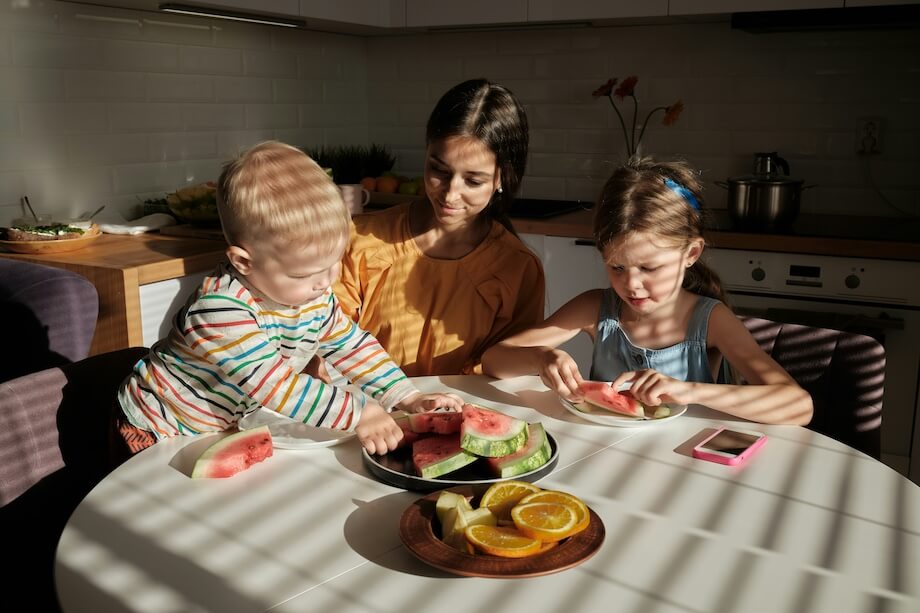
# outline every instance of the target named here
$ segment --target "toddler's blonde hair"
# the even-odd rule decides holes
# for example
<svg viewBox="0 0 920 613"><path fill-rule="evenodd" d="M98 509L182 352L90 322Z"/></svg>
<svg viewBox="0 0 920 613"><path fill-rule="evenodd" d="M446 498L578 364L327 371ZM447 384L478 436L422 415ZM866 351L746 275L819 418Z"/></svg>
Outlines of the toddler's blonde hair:
<svg viewBox="0 0 920 613"><path fill-rule="evenodd" d="M218 181L217 193L218 209L225 237L230 246L269 240L291 243L310 243L322 248L334 249L349 238L350 216L337 186L319 165L299 149L277 141L265 141L254 146L235 159L225 164Z"/></svg>

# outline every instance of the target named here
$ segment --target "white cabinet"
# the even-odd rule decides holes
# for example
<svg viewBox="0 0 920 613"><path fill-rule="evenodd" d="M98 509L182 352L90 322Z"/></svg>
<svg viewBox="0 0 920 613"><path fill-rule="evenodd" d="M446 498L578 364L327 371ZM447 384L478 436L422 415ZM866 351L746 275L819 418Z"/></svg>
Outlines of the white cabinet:
<svg viewBox="0 0 920 613"><path fill-rule="evenodd" d="M915 0L845 0L844 5L848 7L883 6L892 5L920 4L920 3Z"/></svg>
<svg viewBox="0 0 920 613"><path fill-rule="evenodd" d="M193 291L199 286L202 280L211 271L206 271L185 276L142 285L139 289L143 344L147 347L168 335L173 317L184 304Z"/></svg>
<svg viewBox="0 0 920 613"><path fill-rule="evenodd" d="M668 0L646 0L639 2L632 0L529 0L527 6L527 20L533 22L546 22L576 20L585 20L664 16L668 15Z"/></svg>
<svg viewBox="0 0 920 613"><path fill-rule="evenodd" d="M300 12L300 0L215 0L205 5L210 8L221 8L242 11L242 12L260 14L271 14L295 17L299 16Z"/></svg>
<svg viewBox="0 0 920 613"><path fill-rule="evenodd" d="M770 11L827 8L843 8L845 0L670 0L668 14L672 16L691 15L720 14L739 12Z"/></svg>
<svg viewBox="0 0 920 613"><path fill-rule="evenodd" d="M527 0L466 0L459 2L452 0L406 0L406 27L436 27L524 23L527 19Z"/></svg>
<svg viewBox="0 0 920 613"><path fill-rule="evenodd" d="M401 28L406 26L406 0L299 0L299 15L307 19L319 19L358 25L388 28Z"/></svg>
<svg viewBox="0 0 920 613"><path fill-rule="evenodd" d="M550 315L575 296L589 289L609 286L602 258L592 242L574 238L525 234L520 237L542 259L546 280L546 302L545 315ZM575 359L583 376L588 378L592 359L593 345L588 335L581 334L560 347L566 351Z"/></svg>

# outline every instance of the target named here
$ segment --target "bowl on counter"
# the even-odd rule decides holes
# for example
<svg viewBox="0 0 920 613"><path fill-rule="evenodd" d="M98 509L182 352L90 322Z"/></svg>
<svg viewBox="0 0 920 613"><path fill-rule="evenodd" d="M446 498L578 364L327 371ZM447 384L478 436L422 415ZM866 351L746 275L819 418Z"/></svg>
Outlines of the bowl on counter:
<svg viewBox="0 0 920 613"><path fill-rule="evenodd" d="M166 203L171 213L179 222L200 226L214 227L220 225L216 197L216 187L211 181L200 185L188 186L166 196Z"/></svg>

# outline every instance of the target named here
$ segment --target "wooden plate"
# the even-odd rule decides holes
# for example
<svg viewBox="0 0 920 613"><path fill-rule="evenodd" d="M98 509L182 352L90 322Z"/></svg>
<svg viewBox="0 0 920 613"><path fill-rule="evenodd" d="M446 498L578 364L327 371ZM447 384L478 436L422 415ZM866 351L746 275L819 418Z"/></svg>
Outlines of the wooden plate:
<svg viewBox="0 0 920 613"><path fill-rule="evenodd" d="M8 251L24 254L46 254L59 253L78 250L88 245L95 239L101 235L98 225L94 224L89 228L81 238L35 241L22 241L0 240L0 247Z"/></svg>
<svg viewBox="0 0 920 613"><path fill-rule="evenodd" d="M435 505L440 492L433 492L414 502L404 511L400 521L399 534L402 541L412 554L425 563L450 573L469 577L518 578L540 576L555 573L578 565L593 556L599 549L605 539L605 528L599 516L589 508L591 522L585 530L563 541L557 546L542 553L523 558L503 558L484 554L473 555L462 552L447 545L440 540L440 526L435 514ZM451 492L467 496L472 495L474 508L487 487L483 485L449 487Z"/></svg>

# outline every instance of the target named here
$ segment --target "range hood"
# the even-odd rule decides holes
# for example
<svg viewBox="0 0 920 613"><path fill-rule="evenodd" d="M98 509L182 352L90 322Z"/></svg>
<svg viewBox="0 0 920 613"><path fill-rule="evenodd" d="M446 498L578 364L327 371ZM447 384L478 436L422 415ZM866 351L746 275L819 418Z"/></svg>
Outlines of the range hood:
<svg viewBox="0 0 920 613"><path fill-rule="evenodd" d="M818 9L748 12L732 13L730 27L754 33L761 33L791 31L839 30L889 29L907 29L920 27L920 5L888 5L882 6Z"/></svg>

